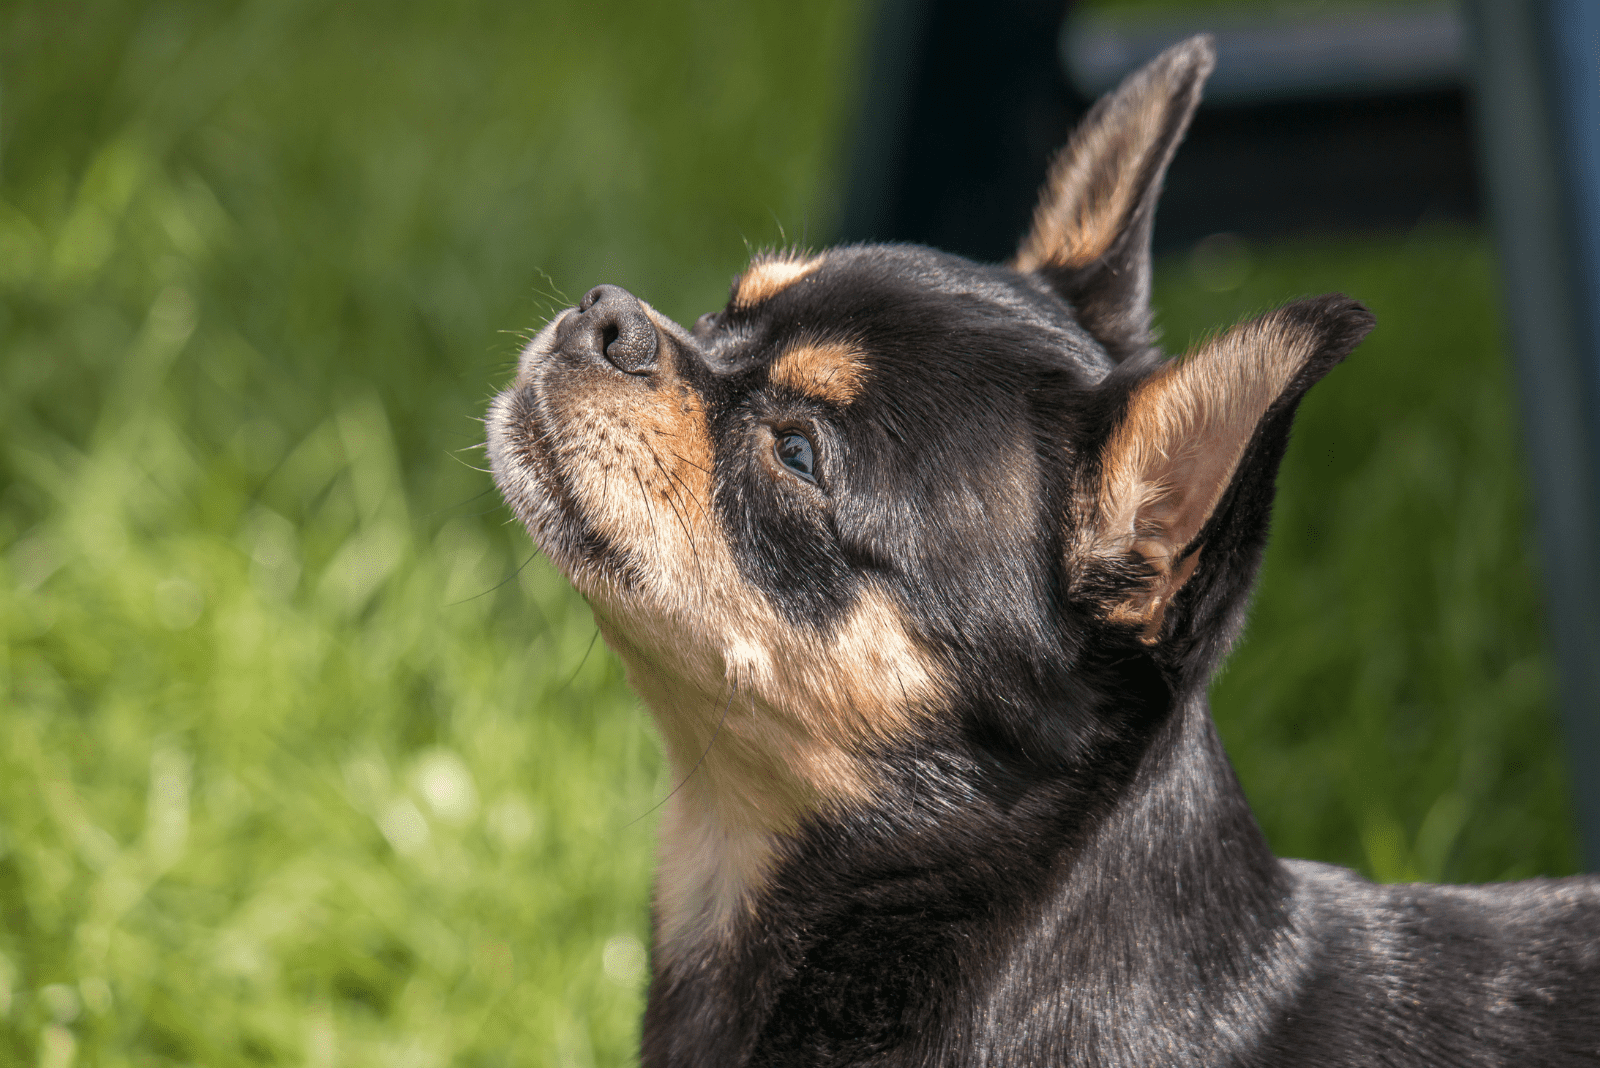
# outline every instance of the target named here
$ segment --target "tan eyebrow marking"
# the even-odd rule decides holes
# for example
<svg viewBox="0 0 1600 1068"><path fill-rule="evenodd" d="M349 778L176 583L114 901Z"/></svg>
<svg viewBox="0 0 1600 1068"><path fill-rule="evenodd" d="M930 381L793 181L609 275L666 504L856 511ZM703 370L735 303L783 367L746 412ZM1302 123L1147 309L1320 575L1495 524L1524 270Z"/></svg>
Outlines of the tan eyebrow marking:
<svg viewBox="0 0 1600 1068"><path fill-rule="evenodd" d="M786 352L769 367L769 381L784 385L813 397L842 407L852 402L860 392L866 377L866 366L863 354L853 346L841 343L803 344Z"/></svg>
<svg viewBox="0 0 1600 1068"><path fill-rule="evenodd" d="M822 264L823 256L804 257L791 256L766 258L752 263L736 283L731 304L737 307L748 307L770 298L814 271Z"/></svg>

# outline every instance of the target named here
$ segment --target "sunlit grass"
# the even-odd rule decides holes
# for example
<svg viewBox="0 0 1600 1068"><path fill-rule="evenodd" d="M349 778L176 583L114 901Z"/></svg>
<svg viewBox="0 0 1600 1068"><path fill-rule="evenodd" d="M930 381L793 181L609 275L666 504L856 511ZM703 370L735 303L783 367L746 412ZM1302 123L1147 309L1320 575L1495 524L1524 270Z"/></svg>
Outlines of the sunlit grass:
<svg viewBox="0 0 1600 1068"><path fill-rule="evenodd" d="M10 6L0 16L0 634L0 1064L621 1064L631 1060L637 1031L654 803L667 789L650 732L582 605L512 525L481 471L479 417L526 333L597 280L624 282L679 317L719 304L749 245L805 239L826 214L853 60L855 5L416 5L336 6L278 2Z"/></svg>

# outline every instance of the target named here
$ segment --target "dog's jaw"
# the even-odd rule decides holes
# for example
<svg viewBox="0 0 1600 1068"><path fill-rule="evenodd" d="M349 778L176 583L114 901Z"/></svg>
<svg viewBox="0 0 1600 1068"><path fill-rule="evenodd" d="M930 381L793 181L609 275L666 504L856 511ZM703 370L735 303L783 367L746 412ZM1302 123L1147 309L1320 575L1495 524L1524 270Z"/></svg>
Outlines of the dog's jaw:
<svg viewBox="0 0 1600 1068"><path fill-rule="evenodd" d="M493 479L503 498L528 530L541 551L583 591L607 584L592 553L584 551L583 529L551 454L547 437L552 420L539 385L553 356L555 334L564 315L552 319L521 351L515 382L494 398L485 420L486 450Z"/></svg>

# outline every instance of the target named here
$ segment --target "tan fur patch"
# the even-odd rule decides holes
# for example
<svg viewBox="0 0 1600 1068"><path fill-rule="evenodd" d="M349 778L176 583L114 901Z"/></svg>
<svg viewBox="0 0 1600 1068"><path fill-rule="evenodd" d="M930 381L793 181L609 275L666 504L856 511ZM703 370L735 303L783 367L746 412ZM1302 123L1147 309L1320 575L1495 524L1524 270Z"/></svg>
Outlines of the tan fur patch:
<svg viewBox="0 0 1600 1068"><path fill-rule="evenodd" d="M766 300L818 269L823 261L822 255L809 257L794 254L765 257L754 261L739 278L734 286L732 304L738 307L749 307Z"/></svg>
<svg viewBox="0 0 1600 1068"><path fill-rule="evenodd" d="M592 605L603 635L621 657L633 686L657 720L678 791L668 800L661 828L657 951L670 958L723 935L764 879L785 836L810 814L866 799L876 784L873 768L861 754L869 743L902 735L944 702L943 672L920 644L895 602L883 591L866 589L846 618L828 631L793 626L740 574L727 540L712 514L714 454L702 402L677 373L671 345L662 345L661 365L649 381L566 373L537 384L547 440L575 506L597 533L627 552L628 575L574 566L568 575Z"/></svg>
<svg viewBox="0 0 1600 1068"><path fill-rule="evenodd" d="M1171 50L1164 59L1135 73L1116 92L1096 105L1052 163L1030 230L1011 265L1021 272L1047 266L1084 267L1101 258L1124 231L1146 193L1151 192L1187 121L1173 122L1197 103L1199 85L1209 73L1214 61L1207 46L1197 64L1187 48Z"/></svg>
<svg viewBox="0 0 1600 1068"><path fill-rule="evenodd" d="M1141 178L1150 140L1160 133L1161 113L1146 110L1128 117L1128 126L1112 128L1108 125L1081 130L1056 158L1034 216L1033 226L1014 260L1015 269L1028 272L1043 266L1082 267L1102 257L1122 231L1144 188Z"/></svg>
<svg viewBox="0 0 1600 1068"><path fill-rule="evenodd" d="M866 368L862 353L852 346L838 343L801 345L786 352L769 367L769 380L843 408L854 400L865 382Z"/></svg>
<svg viewBox="0 0 1600 1068"><path fill-rule="evenodd" d="M1230 330L1183 358L1170 361L1141 384L1131 398L1126 415L1105 446L1094 521L1087 525L1093 542L1085 548L1090 556L1108 560L1135 552L1149 563L1156 575L1142 592L1110 612L1114 621L1143 625L1146 641L1154 641L1165 606L1194 571L1201 549L1179 558L1204 526L1229 483L1258 422L1313 352L1315 338L1308 332L1270 314Z"/></svg>
<svg viewBox="0 0 1600 1068"><path fill-rule="evenodd" d="M603 632L628 667L629 680L655 714L679 789L668 801L660 836L660 870L656 889L658 949L671 957L704 940L723 936L760 887L787 834L808 814L867 798L874 786L874 771L859 755L864 744L909 732L918 717L938 707L944 688L940 673L910 636L897 609L881 593L867 592L844 623L829 634L798 632L758 609L745 623L757 625L710 656L670 657L635 641L637 619L623 626L601 615Z"/></svg>

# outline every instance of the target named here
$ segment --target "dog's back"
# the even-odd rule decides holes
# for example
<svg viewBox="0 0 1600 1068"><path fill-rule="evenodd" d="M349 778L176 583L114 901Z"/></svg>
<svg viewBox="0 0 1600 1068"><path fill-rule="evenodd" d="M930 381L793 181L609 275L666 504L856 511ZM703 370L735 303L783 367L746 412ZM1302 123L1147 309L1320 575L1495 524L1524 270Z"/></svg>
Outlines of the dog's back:
<svg viewBox="0 0 1600 1068"><path fill-rule="evenodd" d="M1307 950L1302 991L1269 1046L1266 1063L1383 1063L1532 1065L1593 1064L1600 1058L1600 886L1588 877L1479 886L1373 885L1341 867L1290 860L1298 912L1306 918Z"/></svg>

